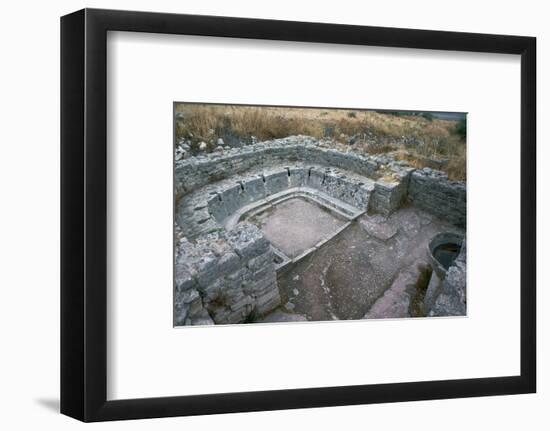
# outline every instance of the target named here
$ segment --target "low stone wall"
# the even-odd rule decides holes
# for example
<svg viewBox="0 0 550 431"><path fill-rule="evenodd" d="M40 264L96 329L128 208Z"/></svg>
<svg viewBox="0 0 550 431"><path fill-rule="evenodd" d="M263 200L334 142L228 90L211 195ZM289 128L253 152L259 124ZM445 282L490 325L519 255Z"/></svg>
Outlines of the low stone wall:
<svg viewBox="0 0 550 431"><path fill-rule="evenodd" d="M179 193L186 194L206 185L260 167L270 167L278 165L291 164L298 161L314 165L328 166L352 172L367 177L374 176L380 165L376 157L364 156L353 153L345 153L322 146L324 142L310 137L302 136L293 136L291 137L258 143L253 145L225 150L187 159L183 159L176 162L175 171L176 189Z"/></svg>
<svg viewBox="0 0 550 431"><path fill-rule="evenodd" d="M415 171L411 174L408 188L408 196L413 204L457 226L462 227L466 227L466 187L465 183L461 182L450 181L445 173L427 168Z"/></svg>
<svg viewBox="0 0 550 431"><path fill-rule="evenodd" d="M387 216L400 207L406 202L408 196L409 180L411 172L415 169L411 168L402 168L401 170L393 174L395 178L387 180L383 179L376 181L375 186L375 190L373 194L373 198L370 205L370 209L376 212Z"/></svg>
<svg viewBox="0 0 550 431"><path fill-rule="evenodd" d="M220 223L243 207L257 201L262 200L286 190L296 190L306 187L319 191L330 197L337 199L354 207L363 210L368 208L370 196L374 189L374 183L368 180L359 178L350 178L340 171L332 169L325 169L317 167L292 166L280 169L274 169L268 172L243 178L240 182L225 188L220 187L215 195L209 196L207 203L208 209L213 218Z"/></svg>
<svg viewBox="0 0 550 431"><path fill-rule="evenodd" d="M251 316L259 317L279 306L281 301L277 286L273 252L269 243L258 228L248 223L241 223L229 232L216 232L202 236L192 243L182 236L178 240L175 270L174 315L174 325L217 324L241 323Z"/></svg>
<svg viewBox="0 0 550 431"><path fill-rule="evenodd" d="M242 207L253 202L294 187L308 187L362 210L372 209L387 216L406 200L409 174L413 169L385 156L363 156L322 147L323 141L301 136L297 136L257 144L177 161L175 170L176 192L176 220L189 239L220 228L219 222ZM375 179L384 175L380 180Z"/></svg>

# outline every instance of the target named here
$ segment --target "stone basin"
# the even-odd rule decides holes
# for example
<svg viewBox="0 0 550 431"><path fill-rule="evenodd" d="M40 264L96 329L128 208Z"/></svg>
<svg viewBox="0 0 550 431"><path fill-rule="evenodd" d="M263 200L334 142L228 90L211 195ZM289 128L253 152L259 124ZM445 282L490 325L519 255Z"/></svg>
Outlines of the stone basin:
<svg viewBox="0 0 550 431"><path fill-rule="evenodd" d="M442 280L446 276L447 271L459 254L461 249L464 238L463 235L450 232L443 232L434 236L428 245L428 256L433 269Z"/></svg>

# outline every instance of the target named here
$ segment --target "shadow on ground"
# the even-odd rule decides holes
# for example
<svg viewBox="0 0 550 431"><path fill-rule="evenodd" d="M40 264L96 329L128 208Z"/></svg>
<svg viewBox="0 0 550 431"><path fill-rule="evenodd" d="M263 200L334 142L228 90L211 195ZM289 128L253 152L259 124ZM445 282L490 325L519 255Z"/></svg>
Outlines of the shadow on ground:
<svg viewBox="0 0 550 431"><path fill-rule="evenodd" d="M58 413L60 412L60 402L58 398L39 398L34 401L39 405L48 410Z"/></svg>

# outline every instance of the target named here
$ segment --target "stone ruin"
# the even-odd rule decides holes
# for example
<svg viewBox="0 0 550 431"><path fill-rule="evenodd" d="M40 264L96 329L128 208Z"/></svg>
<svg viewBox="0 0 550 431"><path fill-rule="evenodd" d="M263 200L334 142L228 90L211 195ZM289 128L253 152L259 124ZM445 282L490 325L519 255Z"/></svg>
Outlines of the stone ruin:
<svg viewBox="0 0 550 431"><path fill-rule="evenodd" d="M175 258L174 325L226 324L259 321L284 304L278 283L281 276L307 257L311 257L330 243L351 225L361 222L371 234L384 240L392 236L386 222L401 207L410 206L446 222L463 234L466 226L466 183L450 181L444 173L427 168L416 169L387 155L361 155L329 148L329 142L303 136L293 136L238 148L222 149L210 154L180 159L175 162ZM312 236L304 247L286 248L286 242L307 234L308 217L301 221L305 224L290 236L276 230L273 239L252 221L269 210L285 204L292 210L292 202L297 199L303 204L322 208L336 227L329 232L322 232L319 237ZM465 283L466 271L464 242L460 255L442 278L434 274L423 298L423 315L466 315ZM413 299L410 286L416 282L418 268L426 264L422 261L399 273L390 287L374 298L363 318L394 317L409 317ZM287 220L287 226L292 227L293 220Z"/></svg>

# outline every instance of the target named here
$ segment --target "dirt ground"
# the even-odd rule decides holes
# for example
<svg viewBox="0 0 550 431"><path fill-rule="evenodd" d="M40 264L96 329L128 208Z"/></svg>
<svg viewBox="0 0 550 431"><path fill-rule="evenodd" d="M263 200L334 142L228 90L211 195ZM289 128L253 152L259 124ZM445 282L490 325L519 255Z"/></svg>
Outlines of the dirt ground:
<svg viewBox="0 0 550 431"><path fill-rule="evenodd" d="M249 221L256 224L264 233L267 239L287 256L292 259L315 245L324 238L330 235L345 224L346 220L338 217L320 206L298 197L289 199L253 217Z"/></svg>
<svg viewBox="0 0 550 431"><path fill-rule="evenodd" d="M279 287L283 301L285 311L297 314L313 321L359 319L363 317L373 304L390 286L399 271L418 259L427 256L427 244L438 232L449 231L463 233L456 228L416 208L406 207L397 211L387 219L377 215L373 216L365 215L355 221L346 229L314 253L308 256L279 278Z"/></svg>

